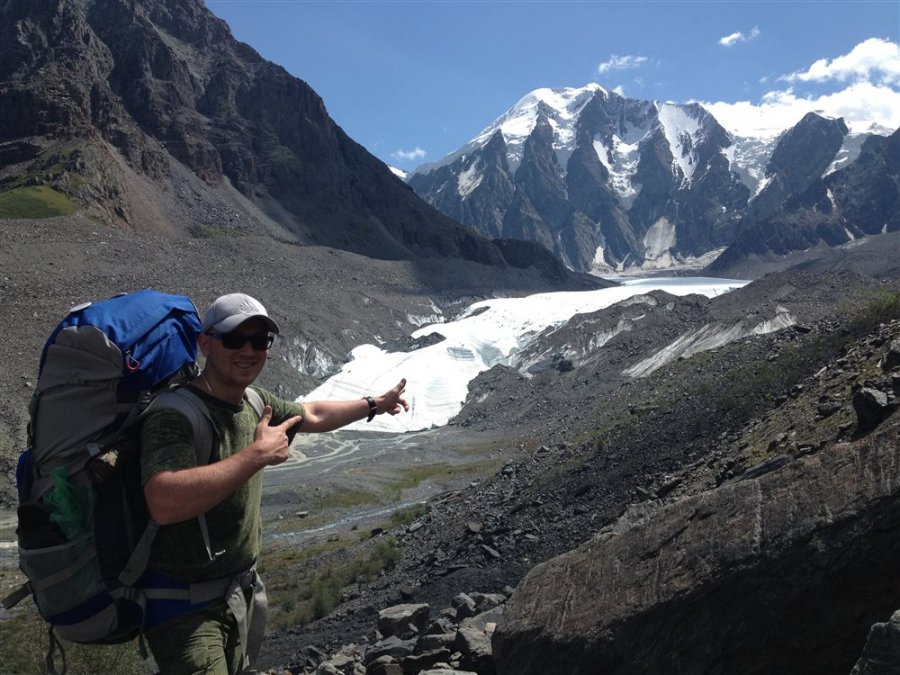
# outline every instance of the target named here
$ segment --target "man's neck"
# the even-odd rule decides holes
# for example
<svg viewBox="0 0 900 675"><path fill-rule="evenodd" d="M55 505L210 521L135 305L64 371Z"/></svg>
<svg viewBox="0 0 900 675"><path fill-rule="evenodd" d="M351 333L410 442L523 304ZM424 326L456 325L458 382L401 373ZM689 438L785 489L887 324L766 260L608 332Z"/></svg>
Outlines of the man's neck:
<svg viewBox="0 0 900 675"><path fill-rule="evenodd" d="M206 369L204 369L197 379L197 384L205 391L215 398L238 405L242 403L245 388L238 385L226 385L217 379L214 375L211 378Z"/></svg>

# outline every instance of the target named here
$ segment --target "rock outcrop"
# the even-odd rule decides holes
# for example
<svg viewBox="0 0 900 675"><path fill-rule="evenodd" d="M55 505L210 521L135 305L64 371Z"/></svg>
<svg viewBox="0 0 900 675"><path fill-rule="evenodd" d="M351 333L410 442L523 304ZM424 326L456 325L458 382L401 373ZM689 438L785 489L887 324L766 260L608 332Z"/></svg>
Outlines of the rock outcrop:
<svg viewBox="0 0 900 675"><path fill-rule="evenodd" d="M779 672L846 673L853 666L870 625L900 606L900 592L894 580L900 558L900 445L896 426L888 426L853 444L839 444L814 456L798 458L765 475L731 482L713 491L660 507L648 505L632 510L580 548L534 568L516 590L493 638L499 675L675 672L688 673L722 672L737 673Z"/></svg>

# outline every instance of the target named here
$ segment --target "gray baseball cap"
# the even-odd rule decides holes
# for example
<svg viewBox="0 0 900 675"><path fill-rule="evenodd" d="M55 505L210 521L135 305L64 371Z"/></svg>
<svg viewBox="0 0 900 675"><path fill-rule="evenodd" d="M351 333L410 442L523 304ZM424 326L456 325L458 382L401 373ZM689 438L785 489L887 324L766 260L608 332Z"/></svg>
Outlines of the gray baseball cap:
<svg viewBox="0 0 900 675"><path fill-rule="evenodd" d="M204 316L201 327L203 333L213 330L220 333L226 333L232 331L244 322L252 318L261 318L272 333L280 333L277 325L269 316L264 306L257 299L242 293L233 293L221 296L214 301L207 310Z"/></svg>

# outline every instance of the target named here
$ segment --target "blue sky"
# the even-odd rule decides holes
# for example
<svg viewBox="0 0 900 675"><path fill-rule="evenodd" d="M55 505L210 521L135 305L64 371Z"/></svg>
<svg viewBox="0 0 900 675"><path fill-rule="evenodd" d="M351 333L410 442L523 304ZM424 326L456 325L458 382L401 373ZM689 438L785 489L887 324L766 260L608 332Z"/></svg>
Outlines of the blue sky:
<svg viewBox="0 0 900 675"><path fill-rule="evenodd" d="M757 1L752 2L620 1L371 0L205 0L208 8L229 24L235 36L310 85L322 97L331 117L354 139L388 164L407 170L438 159L467 142L530 91L543 87L580 87L592 81L635 98L685 102L691 100L724 104L713 111L726 117L752 112L771 118L788 106L811 100L842 115L871 114L888 127L900 127L900 1Z"/></svg>

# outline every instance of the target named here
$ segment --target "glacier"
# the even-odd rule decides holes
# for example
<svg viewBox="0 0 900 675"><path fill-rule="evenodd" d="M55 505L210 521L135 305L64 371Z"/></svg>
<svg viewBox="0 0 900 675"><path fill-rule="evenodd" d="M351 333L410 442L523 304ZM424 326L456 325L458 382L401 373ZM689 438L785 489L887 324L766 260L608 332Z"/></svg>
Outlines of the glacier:
<svg viewBox="0 0 900 675"><path fill-rule="evenodd" d="M469 382L482 372L498 364L518 367L517 354L527 346L545 329L560 326L576 314L593 312L654 290L661 290L677 296L697 294L713 297L746 285L749 281L695 277L675 278L620 279L620 286L590 291L542 293L520 298L498 298L474 303L456 320L422 326L411 334L414 339L438 333L444 340L410 352L389 352L371 344L356 347L342 369L300 400L354 399L383 393L405 377L410 410L397 416L380 415L370 423L362 421L343 428L347 430L398 433L423 430L444 425L461 410L467 396Z"/></svg>

